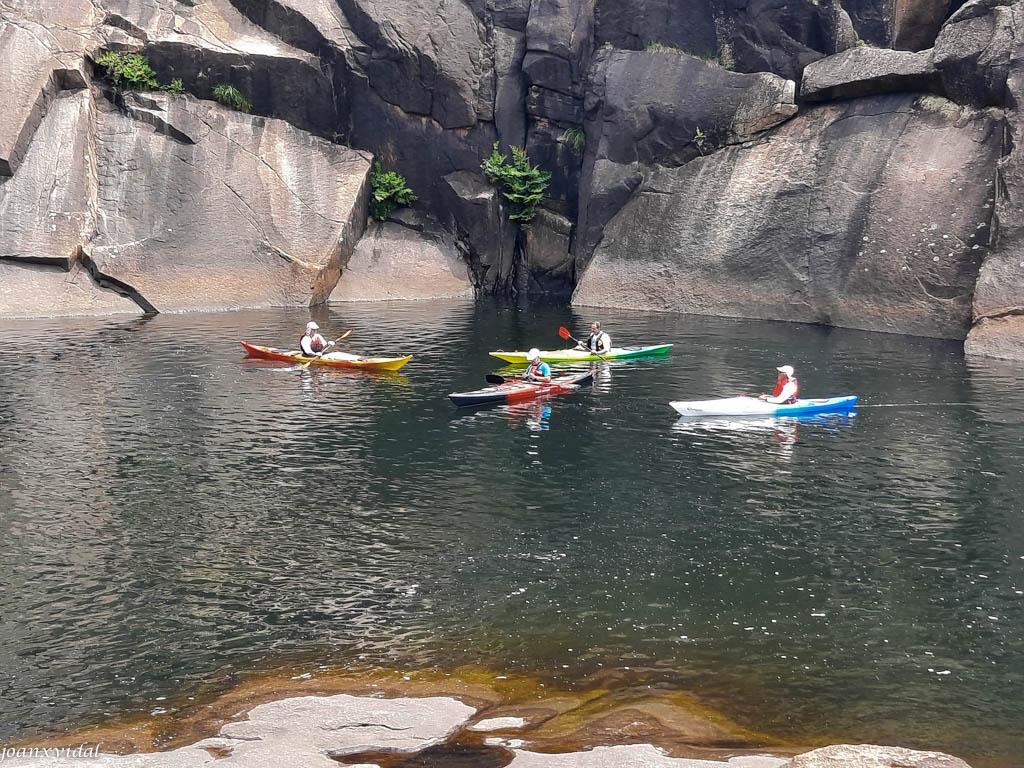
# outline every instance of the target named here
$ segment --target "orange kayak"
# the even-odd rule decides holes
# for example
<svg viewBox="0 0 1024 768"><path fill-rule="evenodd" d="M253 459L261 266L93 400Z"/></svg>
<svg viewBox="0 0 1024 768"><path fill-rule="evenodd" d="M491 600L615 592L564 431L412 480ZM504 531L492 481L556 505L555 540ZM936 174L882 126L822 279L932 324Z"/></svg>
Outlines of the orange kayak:
<svg viewBox="0 0 1024 768"><path fill-rule="evenodd" d="M331 367L358 368L373 370L397 371L412 359L412 355L400 357L368 357L350 354L338 351L331 351L315 359L312 365ZM250 357L300 364L308 362L314 359L298 351L288 351L249 343L242 341L242 345Z"/></svg>

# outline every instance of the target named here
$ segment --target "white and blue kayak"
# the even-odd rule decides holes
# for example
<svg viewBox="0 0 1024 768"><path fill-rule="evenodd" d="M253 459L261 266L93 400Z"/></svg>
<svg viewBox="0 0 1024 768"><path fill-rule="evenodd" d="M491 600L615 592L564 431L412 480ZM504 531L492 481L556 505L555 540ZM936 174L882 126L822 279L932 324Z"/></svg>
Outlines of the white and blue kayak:
<svg viewBox="0 0 1024 768"><path fill-rule="evenodd" d="M682 416L690 417L713 416L774 416L806 414L845 410L854 408L858 399L856 394L836 397L816 399L799 399L789 404L779 404L766 402L755 397L742 396L712 400L696 401L676 401L670 402L671 407Z"/></svg>

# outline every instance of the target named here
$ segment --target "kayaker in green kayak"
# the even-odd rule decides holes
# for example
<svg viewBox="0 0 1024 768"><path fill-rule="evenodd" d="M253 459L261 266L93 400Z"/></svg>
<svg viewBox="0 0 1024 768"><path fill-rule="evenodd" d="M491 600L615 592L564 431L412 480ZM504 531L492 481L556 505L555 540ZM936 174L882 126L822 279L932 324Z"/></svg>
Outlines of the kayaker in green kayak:
<svg viewBox="0 0 1024 768"><path fill-rule="evenodd" d="M763 393L757 399L770 403L779 404L787 404L795 402L797 399L799 388L799 383L795 376L793 367L788 365L783 365L776 369L779 373L775 387L771 396Z"/></svg>
<svg viewBox="0 0 1024 768"><path fill-rule="evenodd" d="M536 348L531 348L527 354L528 366L522 377L525 380L533 382L551 382L551 370L547 363L543 362L540 358L540 351Z"/></svg>
<svg viewBox="0 0 1024 768"><path fill-rule="evenodd" d="M607 333L601 331L601 323L596 321L591 324L591 333L584 348L592 352L603 353L609 352L613 346L610 337Z"/></svg>

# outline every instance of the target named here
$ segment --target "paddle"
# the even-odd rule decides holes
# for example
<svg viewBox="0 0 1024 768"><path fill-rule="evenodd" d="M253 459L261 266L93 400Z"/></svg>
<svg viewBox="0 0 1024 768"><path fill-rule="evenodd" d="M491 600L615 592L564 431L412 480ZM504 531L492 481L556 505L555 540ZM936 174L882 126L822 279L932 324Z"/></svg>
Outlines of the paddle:
<svg viewBox="0 0 1024 768"><path fill-rule="evenodd" d="M506 378L496 374L486 374L485 378L488 383L496 384L500 385L506 382Z"/></svg>
<svg viewBox="0 0 1024 768"><path fill-rule="evenodd" d="M588 348L571 335L567 328L563 326L558 329L559 336L564 340L571 340L584 349ZM601 359L606 362L609 361L603 355L593 350L588 350L590 351Z"/></svg>
<svg viewBox="0 0 1024 768"><path fill-rule="evenodd" d="M329 345L319 353L309 360L298 366L298 370L303 370L309 367L314 362L322 356L333 347ZM352 329L349 329L336 339L335 342L342 340L352 333Z"/></svg>

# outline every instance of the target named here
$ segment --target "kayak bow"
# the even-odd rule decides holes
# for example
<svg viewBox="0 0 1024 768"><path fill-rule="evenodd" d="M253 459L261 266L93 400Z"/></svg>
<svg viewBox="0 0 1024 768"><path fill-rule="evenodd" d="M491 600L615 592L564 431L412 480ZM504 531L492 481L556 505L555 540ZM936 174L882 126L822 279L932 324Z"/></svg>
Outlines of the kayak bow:
<svg viewBox="0 0 1024 768"><path fill-rule="evenodd" d="M532 398L568 393L593 380L593 370L583 373L557 377L546 383L537 383L520 380L511 380L499 385L464 393L450 393L449 397L455 405L460 406L515 402Z"/></svg>
<svg viewBox="0 0 1024 768"><path fill-rule="evenodd" d="M599 356L586 350L574 349L568 349L540 352L540 360L547 362L577 362L598 361L604 359L626 359L667 354L673 345L668 343L663 345L615 347ZM498 351L488 353L492 356L512 364L527 364L526 352L520 351L507 352L503 351Z"/></svg>
<svg viewBox="0 0 1024 768"><path fill-rule="evenodd" d="M240 342L250 357L293 363L303 363L312 362L313 365L329 367L359 368L373 370L397 371L412 359L412 355L400 357L365 357L338 351L329 352L317 358L305 355L300 352L288 351L252 344Z"/></svg>
<svg viewBox="0 0 1024 768"><path fill-rule="evenodd" d="M738 397L699 401L674 401L669 404L680 415L689 417L702 416L759 416L807 414L841 410L854 408L858 399L857 395L848 395L818 399L799 399L790 404L780 404L770 403L751 397Z"/></svg>

